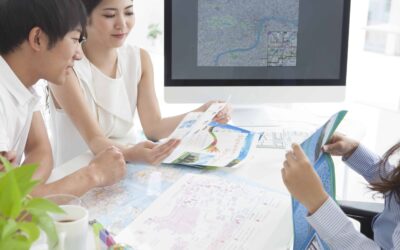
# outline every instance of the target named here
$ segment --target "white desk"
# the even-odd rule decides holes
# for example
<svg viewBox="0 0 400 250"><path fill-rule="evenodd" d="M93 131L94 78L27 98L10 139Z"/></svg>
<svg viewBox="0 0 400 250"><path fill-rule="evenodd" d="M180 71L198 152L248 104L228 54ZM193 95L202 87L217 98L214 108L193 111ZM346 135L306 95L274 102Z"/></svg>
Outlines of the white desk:
<svg viewBox="0 0 400 250"><path fill-rule="evenodd" d="M268 188L287 193L281 178L280 168L284 158L285 151L276 149L259 149L257 148L249 159L240 168L234 169L215 170L218 171L226 171L228 175L233 174L258 183ZM116 232L121 231L123 226L127 226L130 222L134 220L151 201L156 199L156 196L148 195L149 200L143 200L144 206L136 205L142 201L136 201L135 205L125 214L125 218L116 218L112 214L118 208L119 204L110 204L119 202L118 196L127 190L121 190L118 184L109 188L103 189L98 192L94 191L90 192L83 197L84 201L89 200L88 205L89 211L106 226L110 223L114 223L113 220L118 221L109 230ZM286 214L279 225L270 225L276 229L273 236L274 241L272 249L286 249L292 237L291 208L288 204ZM135 165L131 168L138 168L138 171L126 176L127 182L135 176L135 182L142 182L137 185L133 184L127 188L132 190L132 196L135 196L134 192L149 192L149 186L152 182L151 177L147 176L151 171L147 171L146 169L154 171L155 167ZM53 172L49 181L53 181L73 172L88 163L92 157L90 153L85 153L58 167ZM181 171L170 166L162 166L157 168L161 174L161 178L171 178L172 182L183 176ZM211 170L201 174L213 174L213 170ZM106 215L101 218L97 217L100 212ZM197 172L202 170L190 169ZM141 190L140 184L143 188Z"/></svg>

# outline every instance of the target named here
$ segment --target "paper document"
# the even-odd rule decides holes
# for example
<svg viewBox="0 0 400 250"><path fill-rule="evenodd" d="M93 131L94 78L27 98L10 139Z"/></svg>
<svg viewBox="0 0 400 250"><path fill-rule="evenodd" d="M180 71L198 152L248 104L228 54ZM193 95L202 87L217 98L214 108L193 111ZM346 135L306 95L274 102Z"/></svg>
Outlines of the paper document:
<svg viewBox="0 0 400 250"><path fill-rule="evenodd" d="M220 124L212 121L213 117L224 107L225 103L214 103L205 113L199 112L189 113L181 122L169 138L174 138L181 139L181 143L170 156L165 159L162 163L171 164L179 164L198 167L210 166L217 167L236 167L245 160L248 155L255 145L258 134L244 129L226 124Z"/></svg>
<svg viewBox="0 0 400 250"><path fill-rule="evenodd" d="M277 242L276 230L280 227L283 218L287 218L290 213L290 199L287 195L271 191L265 188L240 181L234 181L215 176L205 175L187 174L165 192L130 225L118 235L117 241L129 244L136 249L155 249L159 250L168 249L216 249L220 250L227 249L274 249L287 243Z"/></svg>
<svg viewBox="0 0 400 250"><path fill-rule="evenodd" d="M214 103L204 112L191 112L186 115L175 130L169 137L170 138L178 139L182 139L186 136L188 136L197 132L197 130L200 130L206 127L210 123L211 123L213 119L218 113L220 111L226 106L226 103Z"/></svg>
<svg viewBox="0 0 400 250"><path fill-rule="evenodd" d="M321 147L329 141L339 124L347 113L347 111L340 111L331 117L328 121L301 144L301 146L320 178L327 193L335 200L335 179L334 164L330 155L322 152ZM308 223L305 218L308 214L307 209L296 200L292 198L293 226L294 224L294 250L313 249L329 249L327 245L320 239L316 232Z"/></svg>

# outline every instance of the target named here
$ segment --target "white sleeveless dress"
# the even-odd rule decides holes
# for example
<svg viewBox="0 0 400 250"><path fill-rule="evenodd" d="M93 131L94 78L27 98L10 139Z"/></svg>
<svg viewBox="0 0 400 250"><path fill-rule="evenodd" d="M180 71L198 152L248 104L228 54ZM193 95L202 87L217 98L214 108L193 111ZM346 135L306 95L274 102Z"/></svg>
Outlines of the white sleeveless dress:
<svg viewBox="0 0 400 250"><path fill-rule="evenodd" d="M89 108L96 118L103 133L109 138L123 138L130 132L133 127L133 121L137 103L138 85L140 81L141 71L140 48L130 45L126 45L118 49L118 72L116 80L103 74L96 66L92 65L86 57L75 63L74 69L78 77L80 86L87 102ZM89 149L85 142L66 113L62 110L55 108L53 101L50 96L50 109L52 141L54 159L57 166L88 150Z"/></svg>

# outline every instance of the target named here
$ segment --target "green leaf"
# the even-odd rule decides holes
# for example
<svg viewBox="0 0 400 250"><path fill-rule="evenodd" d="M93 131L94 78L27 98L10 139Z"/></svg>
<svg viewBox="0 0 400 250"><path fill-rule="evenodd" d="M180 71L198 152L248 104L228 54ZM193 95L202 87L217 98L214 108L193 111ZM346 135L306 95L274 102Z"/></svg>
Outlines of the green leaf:
<svg viewBox="0 0 400 250"><path fill-rule="evenodd" d="M29 250L31 245L27 239L23 237L19 236L16 236L11 238L11 237L6 239L6 240L0 242L0 249L3 250Z"/></svg>
<svg viewBox="0 0 400 250"><path fill-rule="evenodd" d="M40 235L40 231L38 226L35 224L31 222L19 222L18 221L17 226L21 231L25 233L28 239L28 240L31 244L38 239Z"/></svg>
<svg viewBox="0 0 400 250"><path fill-rule="evenodd" d="M28 195L39 182L31 179L37 168L37 165L25 165L15 169L5 158L0 157L0 161L5 168L7 172L0 172L0 249L14 250L29 249L33 242L37 240L40 234L39 226L41 228L57 242L57 235L51 218L46 213L46 211L59 212L62 210L55 205L41 198L30 199ZM35 212L32 212L32 222L22 221L17 223L15 218L21 218L22 212L28 211L24 207L28 205L32 211L37 211L38 216L34 216Z"/></svg>
<svg viewBox="0 0 400 250"><path fill-rule="evenodd" d="M18 229L17 224L14 219L11 219L7 220L3 228L2 227L1 235L1 239L5 239L9 237L13 234L16 233L17 229Z"/></svg>
<svg viewBox="0 0 400 250"><path fill-rule="evenodd" d="M6 217L15 219L21 212L21 201L22 199L18 184L15 177L14 172L15 169L6 173L0 180L0 190L3 190L0 193L0 214Z"/></svg>
<svg viewBox="0 0 400 250"><path fill-rule="evenodd" d="M46 199L42 198L33 198L32 200L28 201L27 205L25 207L26 210L31 211L32 209L39 210L44 212L59 213L65 213L65 211L59 207L59 206L52 202Z"/></svg>
<svg viewBox="0 0 400 250"><path fill-rule="evenodd" d="M32 217L32 221L34 222L46 233L48 240L53 248L58 242L58 237L53 220L47 213L34 209L31 210Z"/></svg>
<svg viewBox="0 0 400 250"><path fill-rule="evenodd" d="M14 171L17 182L19 185L20 192L22 197L24 197L33 190L33 189L36 185L40 183L40 182L36 180L32 180L32 177L35 172L37 168L37 164L30 164L28 165L24 165L20 167L15 169Z"/></svg>
<svg viewBox="0 0 400 250"><path fill-rule="evenodd" d="M3 218L0 217L0 232L4 231L3 230L3 229L7 223L7 221Z"/></svg>

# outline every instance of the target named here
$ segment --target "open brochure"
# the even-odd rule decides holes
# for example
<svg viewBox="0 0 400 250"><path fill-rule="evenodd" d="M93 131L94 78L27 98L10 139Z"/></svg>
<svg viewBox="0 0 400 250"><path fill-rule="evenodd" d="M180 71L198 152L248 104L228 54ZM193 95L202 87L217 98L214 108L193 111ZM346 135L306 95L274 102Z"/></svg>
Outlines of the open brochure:
<svg viewBox="0 0 400 250"><path fill-rule="evenodd" d="M327 193L335 200L335 179L334 164L330 155L322 152L321 147L327 143L331 138L334 132L348 111L340 111L331 117L328 121L301 144L301 146L320 178ZM329 249L325 242L320 239L316 232L308 223L306 219L308 213L307 209L296 200L292 198L293 226L294 224L294 243L293 250L304 249Z"/></svg>
<svg viewBox="0 0 400 250"><path fill-rule="evenodd" d="M254 146L255 142L254 138L258 138L258 134L241 128L226 124L220 124L212 121L213 117L224 108L225 103L214 103L206 112L192 112L186 115L176 129L169 138L181 139L181 143L170 156L165 159L162 163L171 164L178 164L196 167L205 167L209 166L216 167L236 167L245 160Z"/></svg>

